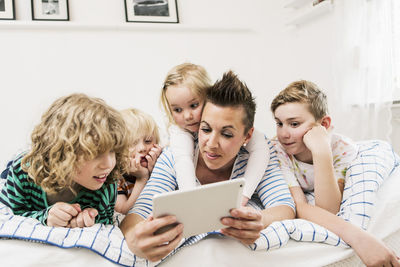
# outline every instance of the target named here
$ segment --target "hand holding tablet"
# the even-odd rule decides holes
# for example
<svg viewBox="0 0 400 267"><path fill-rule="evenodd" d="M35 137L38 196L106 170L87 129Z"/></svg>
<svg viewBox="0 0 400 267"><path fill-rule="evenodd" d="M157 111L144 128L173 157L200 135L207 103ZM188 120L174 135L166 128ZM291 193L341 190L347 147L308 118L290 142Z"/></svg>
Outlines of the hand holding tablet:
<svg viewBox="0 0 400 267"><path fill-rule="evenodd" d="M175 215L178 222L184 224L183 236L187 237L220 229L226 227L220 221L222 217L231 217L229 211L234 208L239 208L241 203L242 193L245 182L244 178L236 179L204 185L189 190L181 191L174 191L155 195L153 199L153 214L154 218L161 217L167 215ZM157 233L165 232L175 226L170 224L167 228L161 228Z"/></svg>

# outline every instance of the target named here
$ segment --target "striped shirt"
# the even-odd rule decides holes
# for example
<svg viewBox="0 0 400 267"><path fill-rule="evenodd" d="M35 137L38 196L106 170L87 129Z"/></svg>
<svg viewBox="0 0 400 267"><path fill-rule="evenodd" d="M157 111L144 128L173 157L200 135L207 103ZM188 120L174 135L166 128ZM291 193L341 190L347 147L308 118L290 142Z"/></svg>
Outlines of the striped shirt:
<svg viewBox="0 0 400 267"><path fill-rule="evenodd" d="M166 147L163 151L156 163L150 178L135 204L129 213L135 213L146 219L152 213L152 199L155 194L177 190L178 186L176 178L176 173L174 168L175 164L174 158L170 148ZM269 140L268 145L270 152L270 160L262 178L256 189L254 197L257 200L261 201L263 207L268 208L283 205L289 206L295 211L294 202L289 191L288 186L283 178L279 165L276 151ZM249 154L246 150L240 150L235 160L230 179L243 178L246 168Z"/></svg>
<svg viewBox="0 0 400 267"><path fill-rule="evenodd" d="M23 156L19 156L10 166L7 174L6 183L0 193L0 202L11 208L14 214L17 215L34 218L38 220L45 226L48 215L48 211L54 206L48 204L46 193L43 189L32 181L26 172L22 170L21 163ZM79 203L82 210L89 207L97 209L98 213L95 220L96 223L111 224L113 223L113 215L117 192L117 187L115 183L106 185L105 183L99 190L92 191L85 188L83 188L78 193L76 197L68 203Z"/></svg>

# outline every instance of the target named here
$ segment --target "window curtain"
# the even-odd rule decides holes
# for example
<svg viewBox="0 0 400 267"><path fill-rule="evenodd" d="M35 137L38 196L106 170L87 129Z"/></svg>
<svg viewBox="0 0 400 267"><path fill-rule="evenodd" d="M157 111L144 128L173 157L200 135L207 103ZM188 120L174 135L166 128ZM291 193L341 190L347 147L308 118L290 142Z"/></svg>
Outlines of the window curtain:
<svg viewBox="0 0 400 267"><path fill-rule="evenodd" d="M341 123L340 128L349 136L355 140L378 139L390 141L391 127L391 108L393 101L396 83L396 68L395 49L400 49L395 47L395 20L394 13L395 0L342 0L336 2L337 48L334 54L334 87L336 91L334 98L334 104L333 108L336 112L333 118Z"/></svg>

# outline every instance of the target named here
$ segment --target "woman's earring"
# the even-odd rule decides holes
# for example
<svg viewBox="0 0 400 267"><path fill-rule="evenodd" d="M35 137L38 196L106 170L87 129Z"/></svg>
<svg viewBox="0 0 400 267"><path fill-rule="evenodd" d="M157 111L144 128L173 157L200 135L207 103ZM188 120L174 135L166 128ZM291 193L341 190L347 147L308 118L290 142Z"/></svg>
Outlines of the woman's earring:
<svg viewBox="0 0 400 267"><path fill-rule="evenodd" d="M246 147L247 143L245 143L244 142L243 147Z"/></svg>

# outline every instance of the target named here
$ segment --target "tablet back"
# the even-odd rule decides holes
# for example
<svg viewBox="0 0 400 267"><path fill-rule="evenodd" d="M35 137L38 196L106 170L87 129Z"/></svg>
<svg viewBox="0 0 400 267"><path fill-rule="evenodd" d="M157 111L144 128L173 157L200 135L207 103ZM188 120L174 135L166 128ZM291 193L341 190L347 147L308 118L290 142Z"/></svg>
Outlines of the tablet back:
<svg viewBox="0 0 400 267"><path fill-rule="evenodd" d="M219 222L222 217L230 217L229 213L230 209L240 207L243 188L246 181L242 178L204 185L188 190L183 191L179 190L160 194L153 197L153 214L155 218L167 215L176 215L178 223L183 223L184 227L183 236L187 237L220 229L226 227Z"/></svg>

